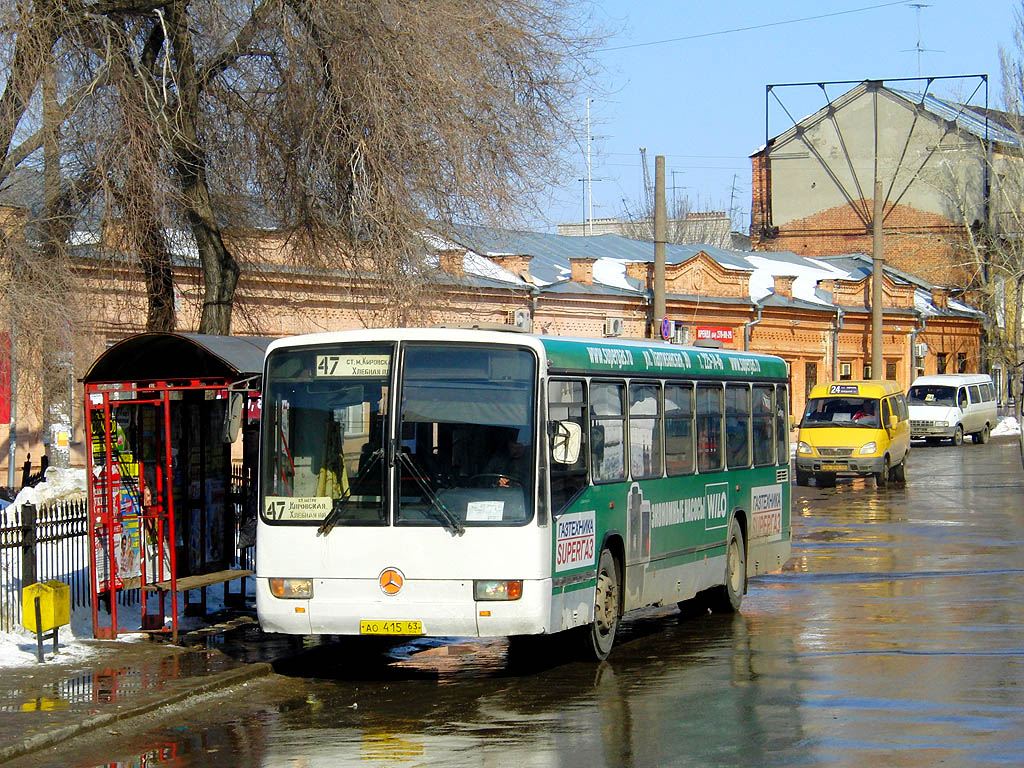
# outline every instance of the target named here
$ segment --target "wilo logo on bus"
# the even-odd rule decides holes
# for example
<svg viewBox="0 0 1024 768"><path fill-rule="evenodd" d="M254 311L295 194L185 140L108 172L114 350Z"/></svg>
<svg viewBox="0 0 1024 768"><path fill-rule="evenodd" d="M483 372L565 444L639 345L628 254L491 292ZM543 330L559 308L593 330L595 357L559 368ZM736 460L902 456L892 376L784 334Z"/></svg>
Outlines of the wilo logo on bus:
<svg viewBox="0 0 1024 768"><path fill-rule="evenodd" d="M556 536L555 571L564 571L595 563L596 524L594 510L564 515L557 521Z"/></svg>
<svg viewBox="0 0 1024 768"><path fill-rule="evenodd" d="M729 483L724 483L706 484L704 498L707 512L706 529L711 529L725 527L728 523L728 493Z"/></svg>
<svg viewBox="0 0 1024 768"><path fill-rule="evenodd" d="M782 518L783 492L781 483L767 486L759 486L751 489L751 512L752 516L751 531L751 539L765 538L769 541L781 540L782 534Z"/></svg>

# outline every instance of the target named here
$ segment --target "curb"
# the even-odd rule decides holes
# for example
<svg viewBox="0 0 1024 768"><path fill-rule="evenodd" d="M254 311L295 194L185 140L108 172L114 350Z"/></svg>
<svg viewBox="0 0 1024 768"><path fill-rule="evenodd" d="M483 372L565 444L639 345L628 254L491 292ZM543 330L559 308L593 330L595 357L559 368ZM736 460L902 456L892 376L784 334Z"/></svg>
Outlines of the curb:
<svg viewBox="0 0 1024 768"><path fill-rule="evenodd" d="M0 748L0 764L33 752L53 746L59 743L111 724L144 715L161 708L176 704L193 697L215 691L271 674L273 669L270 663L258 662L198 679L189 689L143 702L112 713L89 715L78 723L31 735L18 742Z"/></svg>

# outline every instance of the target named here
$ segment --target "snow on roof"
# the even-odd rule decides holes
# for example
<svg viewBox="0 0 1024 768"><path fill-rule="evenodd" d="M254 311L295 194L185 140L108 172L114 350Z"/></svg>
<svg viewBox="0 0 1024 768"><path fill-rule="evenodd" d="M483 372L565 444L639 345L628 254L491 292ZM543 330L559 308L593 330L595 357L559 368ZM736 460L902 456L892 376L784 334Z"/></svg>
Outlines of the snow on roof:
<svg viewBox="0 0 1024 768"><path fill-rule="evenodd" d="M635 287L628 283L625 272L627 260L621 259L602 257L595 262L593 269L593 280L607 286L629 290L635 290Z"/></svg>
<svg viewBox="0 0 1024 768"><path fill-rule="evenodd" d="M523 279L491 260L471 251L467 251L463 259L463 268L466 273L474 274L496 281L520 284L524 283Z"/></svg>
<svg viewBox="0 0 1024 768"><path fill-rule="evenodd" d="M919 289L915 290L914 301L915 310L923 315L930 316L934 316L939 314L938 310L931 302L931 296L929 292Z"/></svg>
<svg viewBox="0 0 1024 768"><path fill-rule="evenodd" d="M751 254L746 254L746 260L755 268L749 283L751 299L755 302L774 292L774 276L796 276L793 286L793 298L830 307L831 303L818 297L816 293L817 281L825 279L841 279L849 277L849 272L807 257L796 260L758 256Z"/></svg>

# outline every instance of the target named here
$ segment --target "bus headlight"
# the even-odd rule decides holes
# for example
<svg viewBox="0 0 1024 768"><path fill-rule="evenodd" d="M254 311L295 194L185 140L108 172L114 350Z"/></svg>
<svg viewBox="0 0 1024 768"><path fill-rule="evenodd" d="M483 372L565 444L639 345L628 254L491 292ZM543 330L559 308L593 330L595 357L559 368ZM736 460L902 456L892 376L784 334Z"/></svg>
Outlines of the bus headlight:
<svg viewBox="0 0 1024 768"><path fill-rule="evenodd" d="M873 454L873 453L877 452L877 446L876 442L870 442L865 444L859 449L858 453L861 455Z"/></svg>
<svg viewBox="0 0 1024 768"><path fill-rule="evenodd" d="M511 600L518 600L522 595L523 580L474 580L474 599L478 601Z"/></svg>
<svg viewBox="0 0 1024 768"><path fill-rule="evenodd" d="M803 441L798 442L797 450L798 454L807 455L812 455L812 450L810 445Z"/></svg>
<svg viewBox="0 0 1024 768"><path fill-rule="evenodd" d="M313 584L312 579L276 578L271 578L269 581L270 592L276 597L284 599L311 599L313 596Z"/></svg>

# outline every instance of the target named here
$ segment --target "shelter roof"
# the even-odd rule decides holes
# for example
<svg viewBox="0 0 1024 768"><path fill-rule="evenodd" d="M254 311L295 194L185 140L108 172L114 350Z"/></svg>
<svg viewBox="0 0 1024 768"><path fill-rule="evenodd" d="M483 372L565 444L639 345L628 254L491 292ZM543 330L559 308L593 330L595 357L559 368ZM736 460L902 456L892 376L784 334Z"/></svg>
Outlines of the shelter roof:
<svg viewBox="0 0 1024 768"><path fill-rule="evenodd" d="M273 339L266 337L227 336L185 333L162 333L148 332L127 337L103 352L93 363L83 378L83 382L126 382L197 378L214 378L239 379L262 373L265 350Z"/></svg>

